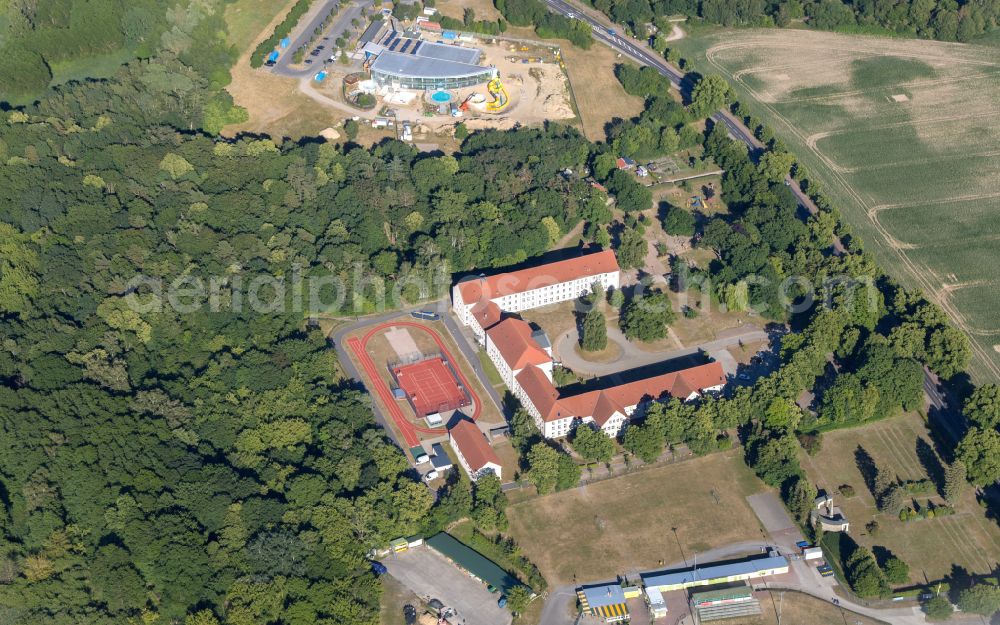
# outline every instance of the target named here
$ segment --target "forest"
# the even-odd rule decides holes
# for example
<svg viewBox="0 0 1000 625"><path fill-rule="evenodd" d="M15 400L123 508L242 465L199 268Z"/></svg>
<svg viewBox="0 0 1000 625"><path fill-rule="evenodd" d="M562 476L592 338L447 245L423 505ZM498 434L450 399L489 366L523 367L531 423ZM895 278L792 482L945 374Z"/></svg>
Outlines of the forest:
<svg viewBox="0 0 1000 625"><path fill-rule="evenodd" d="M543 253L583 219L590 241L642 252L640 212L652 205L650 191L610 165L615 149L638 155L669 152L676 142L704 143L706 155L726 169L723 189L732 213L697 225L702 245L716 251L716 263L689 271L692 289L736 307L753 303L766 318L795 323L797 332L782 341L782 367L750 388L695 405L665 404L625 435L624 446L641 457L666 443L685 441L699 454L718 448L723 427L745 429L747 462L792 502L806 499L794 454L797 436L895 414L915 402L922 363L946 377L960 375L969 350L938 308L888 281L830 208L803 220L781 179L790 170L810 188L807 176L775 139L764 153L751 155L718 127L694 134L692 122L726 104L732 94L710 76L700 80L684 108L665 97L654 75L618 70L626 89L650 98L646 113L615 128L611 145L592 145L577 130L559 125L472 133L454 155L419 153L411 145L388 140L372 147L247 136L228 141L214 135L240 112L220 89L231 53L220 38L183 29L213 23L218 14L193 4L150 31L178 43L124 66L111 78L51 87L36 103L3 111L0 127L0 616L22 623L359 624L377 623L381 587L368 565L367 551L399 535L430 534L470 514L484 532L503 527L503 496L458 479L436 501L385 434L375 427L368 396L343 376L325 337L303 321L312 313L359 314L379 309L386 285L399 285L406 302L445 294L424 290L438 275L516 264ZM773 288L746 285L753 273L779 280L799 273L817 281L834 274L874 280L879 294L870 306L835 285L831 303L790 318ZM999 394L985 386L975 397L972 432L957 450L978 484L1000 476ZM576 485L580 467L547 446L518 412L513 425L515 444L527 460L525 476L543 492ZM606 192L566 172L588 167L615 196L626 223L610 230ZM803 388L818 388L820 408L815 415L801 412L792 401ZM296 276L326 286L315 295L282 285ZM256 283L266 311L245 304L243 285ZM207 302L178 287L215 284ZM531 566L521 562L522 581L541 586ZM843 253L830 253L834 232L846 243Z"/></svg>
<svg viewBox="0 0 1000 625"><path fill-rule="evenodd" d="M228 0L87 0L11 0L0 5L0 101L25 102L41 96L52 80L53 70L62 64L71 64L85 70L93 60L108 56L125 59L147 59L153 56L173 56L196 71L217 90L229 82L229 70L238 52L225 43L223 13ZM229 99L225 94L215 94L218 98Z"/></svg>
<svg viewBox="0 0 1000 625"><path fill-rule="evenodd" d="M374 424L368 396L343 377L324 336L303 323L308 312L365 312L380 304L376 294L385 283L413 282L404 295L417 300L435 273L513 264L546 251L556 236L605 203L606 195L580 180L566 180L559 172L584 166L593 148L577 131L559 126L474 134L456 155L419 154L412 146L391 140L371 149L310 141L281 143L261 136L222 141L211 134L226 118L215 82L177 55L165 53L122 67L113 78L58 86L32 105L3 112L0 132L0 429L0 614L16 623L146 623L376 623L381 587L369 568L366 552L396 536L435 532L466 508L447 497L437 506L401 453ZM268 286L266 315L239 303L239 285L296 275L308 279L334 277L358 286L342 297L320 292L320 310L309 309L307 294ZM193 306L184 294L165 293L150 284L191 284L198 281L220 285L213 305ZM463 502L472 488L465 482L451 488Z"/></svg>
<svg viewBox="0 0 1000 625"><path fill-rule="evenodd" d="M839 30L897 34L903 36L965 42L996 28L1000 14L1000 5L990 0L866 0L859 2L840 0L779 0L775 2L760 0L591 0L590 4L620 24L628 25L640 39L648 35L648 24L655 24L667 33L671 25L661 19L676 15L683 15L725 26L783 27L803 20L811 27L823 30Z"/></svg>

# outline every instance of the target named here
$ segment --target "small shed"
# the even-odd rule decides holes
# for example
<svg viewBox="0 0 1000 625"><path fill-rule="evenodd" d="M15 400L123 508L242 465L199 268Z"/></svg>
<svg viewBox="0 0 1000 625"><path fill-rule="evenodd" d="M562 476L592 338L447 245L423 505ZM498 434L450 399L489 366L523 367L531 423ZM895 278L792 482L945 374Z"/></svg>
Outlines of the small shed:
<svg viewBox="0 0 1000 625"><path fill-rule="evenodd" d="M432 445L432 450L431 463L435 470L440 471L450 470L453 466L453 463L450 457L439 442Z"/></svg>
<svg viewBox="0 0 1000 625"><path fill-rule="evenodd" d="M392 551L397 553L404 552L408 550L409 546L408 542L406 538L398 538L390 541L390 547Z"/></svg>
<svg viewBox="0 0 1000 625"><path fill-rule="evenodd" d="M810 547L802 550L803 559L808 560L821 559L823 556L822 548L818 547Z"/></svg>
<svg viewBox="0 0 1000 625"><path fill-rule="evenodd" d="M648 588L645 590L647 603L650 611L650 614L653 619L664 618L667 616L668 609L665 601L660 591L654 588Z"/></svg>

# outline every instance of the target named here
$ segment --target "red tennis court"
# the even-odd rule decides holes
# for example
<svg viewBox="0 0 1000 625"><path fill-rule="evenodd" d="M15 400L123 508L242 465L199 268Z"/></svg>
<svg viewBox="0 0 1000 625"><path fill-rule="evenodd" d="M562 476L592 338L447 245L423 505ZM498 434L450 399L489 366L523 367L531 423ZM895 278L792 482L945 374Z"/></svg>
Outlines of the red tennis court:
<svg viewBox="0 0 1000 625"><path fill-rule="evenodd" d="M429 414L444 412L468 406L471 402L465 388L458 381L448 362L439 356L410 364L393 366L390 370L399 388L403 391L418 417L423 417Z"/></svg>

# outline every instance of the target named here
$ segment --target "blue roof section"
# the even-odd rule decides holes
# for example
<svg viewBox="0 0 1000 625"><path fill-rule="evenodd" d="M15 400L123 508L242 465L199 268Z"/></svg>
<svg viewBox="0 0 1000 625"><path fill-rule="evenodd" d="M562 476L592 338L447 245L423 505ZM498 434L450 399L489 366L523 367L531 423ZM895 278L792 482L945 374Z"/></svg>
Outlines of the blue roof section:
<svg viewBox="0 0 1000 625"><path fill-rule="evenodd" d="M779 568L787 565L787 560L782 556L770 556L768 557L727 564L680 570L654 572L641 574L644 585L648 587L670 586L741 575L746 575L763 570Z"/></svg>
<svg viewBox="0 0 1000 625"><path fill-rule="evenodd" d="M618 584L607 584L605 585L598 585L581 587L580 590L586 598L590 608L594 608L625 603L626 601L622 587Z"/></svg>

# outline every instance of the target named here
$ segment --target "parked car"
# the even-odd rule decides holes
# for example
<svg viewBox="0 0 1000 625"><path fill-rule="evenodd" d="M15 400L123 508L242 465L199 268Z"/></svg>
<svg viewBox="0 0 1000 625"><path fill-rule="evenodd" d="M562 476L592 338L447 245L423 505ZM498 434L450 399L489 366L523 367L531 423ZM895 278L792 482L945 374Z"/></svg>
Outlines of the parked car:
<svg viewBox="0 0 1000 625"><path fill-rule="evenodd" d="M412 625L416 622L417 616L417 612L415 608L409 604L405 604L402 609L404 618L406 625Z"/></svg>
<svg viewBox="0 0 1000 625"><path fill-rule="evenodd" d="M488 592L492 593L496 593L498 589L494 586L492 584L488 584L487 587Z"/></svg>
<svg viewBox="0 0 1000 625"><path fill-rule="evenodd" d="M498 607L502 608L506 607L507 603L507 600L505 596L501 596L498 601L497 603Z"/></svg>
<svg viewBox="0 0 1000 625"><path fill-rule="evenodd" d="M430 482L440 476L437 470L432 470L423 476L423 480L426 482Z"/></svg>
<svg viewBox="0 0 1000 625"><path fill-rule="evenodd" d="M371 566L372 572L378 575L383 575L387 573L387 569L384 565L376 561L372 561Z"/></svg>

